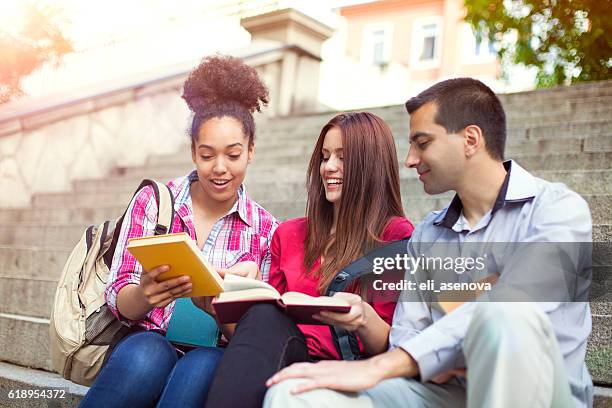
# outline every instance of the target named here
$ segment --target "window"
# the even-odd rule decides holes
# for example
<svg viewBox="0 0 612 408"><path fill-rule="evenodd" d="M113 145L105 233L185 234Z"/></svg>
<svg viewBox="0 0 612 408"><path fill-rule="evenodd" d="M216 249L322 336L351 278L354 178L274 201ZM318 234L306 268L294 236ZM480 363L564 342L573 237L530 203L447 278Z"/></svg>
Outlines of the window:
<svg viewBox="0 0 612 408"><path fill-rule="evenodd" d="M373 53L372 58L374 64L379 65L385 63L385 34L384 30L377 30L372 32L372 37L373 41L372 52Z"/></svg>
<svg viewBox="0 0 612 408"><path fill-rule="evenodd" d="M422 27L423 37L422 51L420 57L420 61L429 61L434 59L436 54L436 47L438 46L436 42L437 38L436 34L437 28L436 24L429 24Z"/></svg>
<svg viewBox="0 0 612 408"><path fill-rule="evenodd" d="M442 21L441 17L429 17L416 20L413 26L413 36L411 44L411 57L412 67L425 69L434 68L438 66L440 62L440 57L442 45Z"/></svg>
<svg viewBox="0 0 612 408"><path fill-rule="evenodd" d="M465 45L462 53L464 64L484 63L493 61L498 56L493 43L489 41L485 33L481 34L480 37L475 33L471 25L465 23L463 27L463 34L462 43Z"/></svg>
<svg viewBox="0 0 612 408"><path fill-rule="evenodd" d="M369 65L384 66L390 62L391 49L392 29L391 23L376 23L366 25L363 32L363 40L361 58L364 63Z"/></svg>
<svg viewBox="0 0 612 408"><path fill-rule="evenodd" d="M475 37L475 46L474 55L479 56L485 56L489 54L496 54L496 51L494 47L492 42L491 42L486 38L481 38Z"/></svg>

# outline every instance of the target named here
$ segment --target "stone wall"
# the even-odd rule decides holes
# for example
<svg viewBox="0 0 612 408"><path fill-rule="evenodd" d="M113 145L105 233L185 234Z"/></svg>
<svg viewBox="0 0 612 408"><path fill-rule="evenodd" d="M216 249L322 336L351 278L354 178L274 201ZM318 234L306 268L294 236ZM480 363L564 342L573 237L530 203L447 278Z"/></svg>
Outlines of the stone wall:
<svg viewBox="0 0 612 408"><path fill-rule="evenodd" d="M186 143L186 131L190 113L180 97L178 88L174 86L155 94L133 93L131 98L104 108L92 106L90 110L71 115L68 108L63 113L64 117L37 126L34 120L43 121L45 112L21 120L18 131L12 132L4 126L4 135L0 134L0 208L24 207L29 205L31 195L35 193L68 191L74 180L98 178L105 176L111 167L142 165L150 155L175 152Z"/></svg>
<svg viewBox="0 0 612 408"><path fill-rule="evenodd" d="M163 154L172 154L187 143L187 132L190 113L180 94L185 78L198 61L191 61L150 72L136 78L127 78L120 83L103 84L97 89L88 89L71 95L57 95L47 100L19 102L0 107L0 208L28 207L33 194L69 191L74 180L103 178L110 168L144 165L148 157ZM318 85L321 43L331 35L330 28L293 9L285 9L243 19L242 25L251 32L252 42L248 47L231 52L257 69L270 90L271 103L264 113L269 116L281 116L318 109Z"/></svg>

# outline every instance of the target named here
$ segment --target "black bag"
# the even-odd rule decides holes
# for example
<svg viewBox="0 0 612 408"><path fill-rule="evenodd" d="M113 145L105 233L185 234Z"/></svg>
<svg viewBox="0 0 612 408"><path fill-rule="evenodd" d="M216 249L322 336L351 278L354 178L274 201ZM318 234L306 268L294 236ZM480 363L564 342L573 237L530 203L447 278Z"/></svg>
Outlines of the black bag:
<svg viewBox="0 0 612 408"><path fill-rule="evenodd" d="M332 296L337 292L343 292L353 282L357 279L373 273L373 259L378 258L395 257L396 254L402 254L407 253L408 243L407 239L392 242L375 249L351 263L338 273L326 291L326 296ZM340 327L330 326L330 330L337 350L343 360L357 360L362 358L359 348L358 340L355 334Z"/></svg>

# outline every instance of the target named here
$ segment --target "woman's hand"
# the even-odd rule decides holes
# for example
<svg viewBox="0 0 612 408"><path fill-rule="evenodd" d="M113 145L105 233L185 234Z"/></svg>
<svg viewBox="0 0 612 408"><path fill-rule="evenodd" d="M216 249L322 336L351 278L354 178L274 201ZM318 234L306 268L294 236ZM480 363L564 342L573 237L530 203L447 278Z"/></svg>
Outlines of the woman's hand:
<svg viewBox="0 0 612 408"><path fill-rule="evenodd" d="M338 292L332 297L345 299L351 306L349 313L342 313L323 311L317 314L313 315L313 318L327 324L341 327L349 331L356 331L365 326L368 322L370 314L373 310L371 306L368 303L364 302L360 296L352 293Z"/></svg>
<svg viewBox="0 0 612 408"><path fill-rule="evenodd" d="M258 266L256 262L250 261L244 261L236 264L229 268L217 268L217 271L222 278L224 278L226 274L230 274L248 278L257 279L261 279L261 274Z"/></svg>
<svg viewBox="0 0 612 408"><path fill-rule="evenodd" d="M216 268L217 271L222 278L224 278L226 274L231 274L244 277L257 279L260 273L259 269L256 263L252 261L246 261L244 262L240 262L229 268ZM193 304L213 317L217 317L211 301L215 298L211 296L202 296L200 297L193 297L192 300Z"/></svg>
<svg viewBox="0 0 612 408"><path fill-rule="evenodd" d="M189 276L182 276L159 282L157 280L158 276L170 269L168 265L161 265L149 271L143 271L140 280L139 289L148 307L153 308L158 307L163 308L176 299L187 295L191 292L192 286Z"/></svg>

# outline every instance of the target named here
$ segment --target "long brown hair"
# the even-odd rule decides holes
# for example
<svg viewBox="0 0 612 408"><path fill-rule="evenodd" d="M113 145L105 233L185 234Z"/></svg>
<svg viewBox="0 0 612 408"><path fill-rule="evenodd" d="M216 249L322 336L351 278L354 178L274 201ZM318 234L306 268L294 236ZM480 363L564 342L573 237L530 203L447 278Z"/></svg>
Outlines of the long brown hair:
<svg viewBox="0 0 612 408"><path fill-rule="evenodd" d="M304 265L307 271L311 270L318 257L323 255L324 259L319 269L313 273L319 278L318 291L323 294L337 273L344 267L380 243L380 236L390 219L395 216L404 216L400 194L398 159L391 130L381 118L369 112L352 112L337 115L322 128L310 160L307 175L308 194L307 205L308 232L305 247ZM343 151L343 182L335 234L331 235L333 220L333 203L326 200L324 186L320 172L323 142L328 131L337 126L341 132Z"/></svg>

